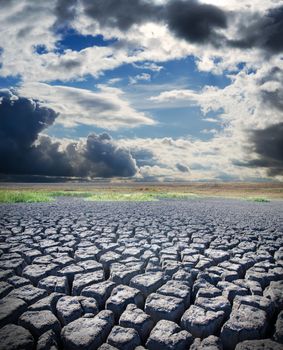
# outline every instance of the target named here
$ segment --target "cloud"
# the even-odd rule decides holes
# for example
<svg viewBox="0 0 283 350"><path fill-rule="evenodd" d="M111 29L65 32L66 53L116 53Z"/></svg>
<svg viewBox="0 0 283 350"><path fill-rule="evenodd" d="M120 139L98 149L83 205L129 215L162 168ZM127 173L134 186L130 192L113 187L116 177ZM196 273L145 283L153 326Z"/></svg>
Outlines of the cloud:
<svg viewBox="0 0 283 350"><path fill-rule="evenodd" d="M50 85L42 83L27 83L18 88L21 95L31 98L35 97L41 101L48 107L59 113L59 117L56 119L56 123L60 123L67 127L72 127L79 124L88 125L93 125L110 130L114 130L125 127L133 128L140 125L152 125L156 122L144 113L136 111L128 102L124 97L123 93L120 89L103 85L99 85L96 92L85 89L55 85Z"/></svg>
<svg viewBox="0 0 283 350"><path fill-rule="evenodd" d="M186 103L194 101L198 99L201 94L195 91L187 89L173 89L175 90L170 90L161 92L159 95L150 97L149 100L151 101L158 102L162 102L162 103L166 102L185 101Z"/></svg>
<svg viewBox="0 0 283 350"><path fill-rule="evenodd" d="M184 173L189 172L190 172L188 167L179 163L177 163L176 166L177 170L179 170L179 171Z"/></svg>
<svg viewBox="0 0 283 350"><path fill-rule="evenodd" d="M265 157L260 157L259 144L260 138L267 141L263 133L256 131L267 129L273 125L282 123L283 115L281 106L282 84L282 61L274 57L269 65L261 65L251 73L248 68L229 76L232 83L223 88L212 86L207 86L200 90L180 89L166 90L150 98L156 105L176 108L180 106L190 106L195 105L199 106L204 116L211 112L216 113L217 121L223 127L209 140L205 141L187 138L175 140L169 139L151 139L127 141L126 146L132 149L131 143L150 149L153 153L157 164L161 165L157 173L161 175L161 169L165 175L167 169L171 170L176 166L176 158L180 164L187 166L190 170L189 180L200 179L214 180L221 179L239 179L249 181L256 179L267 179L271 177L282 181L278 159L268 163L274 168L270 171ZM268 143L272 143L271 130ZM280 141L280 135L275 134L275 138ZM253 138L248 130L254 130ZM279 147L276 140L275 147ZM143 167L139 171L143 173Z"/></svg>
<svg viewBox="0 0 283 350"><path fill-rule="evenodd" d="M181 0L177 0L169 2L169 3L166 9L166 19L171 30L179 37L195 43L204 43L209 42L218 46L220 45L221 36L215 32L215 29L226 28L227 24L226 13L216 6L207 4L202 4L194 0L185 1Z"/></svg>
<svg viewBox="0 0 283 350"><path fill-rule="evenodd" d="M217 33L217 29L225 29L227 26L226 12L214 5L201 3L196 0L173 0L160 3L156 1L138 0L128 0L124 1L106 0L102 2L98 0L82 0L84 14L98 22L101 28L116 28L123 32L127 31L134 26L140 26L146 23L163 23L178 37L193 43L210 43L218 47L222 36Z"/></svg>
<svg viewBox="0 0 283 350"><path fill-rule="evenodd" d="M255 130L249 134L249 140L241 139L242 134L231 136L229 129L214 136L211 140L205 141L184 138L176 139L169 138L151 139L120 139L116 142L106 133L99 135L91 134L85 139L77 141L64 140L59 141L42 134L44 130L54 123L58 116L51 108L44 107L39 101L18 96L12 91L2 90L0 94L0 170L1 174L76 177L137 177L154 180L194 180L245 179L264 178L266 169L269 176L277 176L282 175L282 139L283 123ZM254 156L245 161L247 153ZM246 148L245 153L241 147L243 142Z"/></svg>
<svg viewBox="0 0 283 350"><path fill-rule="evenodd" d="M102 1L96 0L82 0L83 5L85 14L90 17L98 21L101 26L117 27L121 30L128 30L131 26L135 24L139 24L154 19L158 16L158 13L161 9L161 7L156 5L152 2L141 0L125 0L121 1L113 0L106 0Z"/></svg>
<svg viewBox="0 0 283 350"><path fill-rule="evenodd" d="M223 88L207 85L200 90L182 89L165 90L149 99L157 106L164 104L169 108L176 108L182 106L199 106L205 117L209 112L217 113L217 120L230 132L235 136L235 140L238 140L240 134L245 137L246 130L257 129L261 129L281 121L283 116L281 106L282 86L281 79L282 63L280 59L274 59L269 65L257 66L255 70L251 73L248 68L230 75L231 83Z"/></svg>
<svg viewBox="0 0 283 350"><path fill-rule="evenodd" d="M198 68L202 70L213 70L219 74L228 68L235 68L238 62L254 61L256 57L247 50L241 49L235 43L231 49L232 42L243 41L240 20L231 21L232 17L248 19L247 2L240 8L239 16L236 11L239 6L233 2L231 8L221 1L214 1L214 5L193 0L183 1L179 0L161 1L135 0L118 1L114 0L79 0L51 0L47 2L40 1L36 3L29 0L24 0L20 2L12 1L1 10L0 20L4 29L0 39L0 45L3 49L3 53L0 58L2 65L0 75L6 77L11 75L18 76L26 82L42 81L69 81L90 75L96 78L102 75L105 71L114 69L124 64L135 64L144 69L160 70L158 63L193 55L198 58ZM67 48L63 51L58 49L57 44L64 36L64 30L56 30L61 26L67 26L73 28L78 34L95 36L99 34L108 39L115 39L115 43L106 47L92 46L79 51L73 51ZM251 3L249 13L262 15L271 1L266 1L265 6L257 1L259 10L255 13L255 7ZM39 54L35 47L45 47L44 51ZM233 16L230 14L236 6ZM17 45L21 37L21 46ZM222 59L213 60L215 56Z"/></svg>
<svg viewBox="0 0 283 350"><path fill-rule="evenodd" d="M134 145L131 149L131 153L136 162L136 163L138 167L147 166L153 166L157 164L157 161L153 153L150 149L143 148L138 146L139 147L134 147Z"/></svg>
<svg viewBox="0 0 283 350"><path fill-rule="evenodd" d="M3 53L1 58L3 66L1 68L1 76L17 75L21 75L29 71L29 74L38 70L40 55L36 55L35 48L39 45L46 48L46 50L50 50L54 48L57 38L52 31L52 27L55 17L52 11L52 7L51 2L42 2L44 1L32 2L24 0L22 1L1 1L1 11L0 15L1 29L0 45L3 49Z"/></svg>
<svg viewBox="0 0 283 350"><path fill-rule="evenodd" d="M57 0L54 11L55 15L57 18L57 20L54 25L55 29L58 28L63 27L75 19L78 2L77 0Z"/></svg>
<svg viewBox="0 0 283 350"><path fill-rule="evenodd" d="M275 124L266 128L252 131L250 135L250 139L252 144L250 151L256 154L257 158L251 160L246 163L243 163L244 166L259 167L266 168L270 176L283 175L283 122L281 123Z"/></svg>
<svg viewBox="0 0 283 350"><path fill-rule="evenodd" d="M138 75L137 75L134 77L130 77L129 79L129 83L131 84L135 84L139 82L140 81L147 81L147 82L151 80L151 75L147 73L142 73Z"/></svg>
<svg viewBox="0 0 283 350"><path fill-rule="evenodd" d="M198 68L204 70L210 69L220 73L229 67L235 68L238 62L253 61L260 58L244 48L262 48L272 53L280 52L282 25L282 6L275 7L273 0L248 2L247 0L239 2L235 1L209 0L204 1L188 0L151 1L145 0L128 0L124 1L108 0L103 1L97 0L51 0L46 2L23 0L5 2L1 9L0 20L3 30L0 39L0 47L4 48L1 57L1 76L17 75L25 81L50 81L55 80L68 81L90 75L97 77L107 70L114 69L124 64L137 64L146 69L146 61L149 69L157 70L161 68L156 63L193 55L198 58ZM56 30L57 26L67 26L74 29L80 35L102 35L107 39L115 38L117 42L107 47L92 46L80 51L65 50L58 51L57 42L64 37L64 30ZM38 54L35 47L45 47L44 53ZM217 60L213 63L213 57L221 58L221 63ZM17 45L21 37L21 46Z"/></svg>
<svg viewBox="0 0 283 350"><path fill-rule="evenodd" d="M283 112L283 90L281 86L279 87L280 86L273 91L262 91L262 98L265 103L268 104L271 109L277 109Z"/></svg>
<svg viewBox="0 0 283 350"><path fill-rule="evenodd" d="M164 67L153 62L143 62L145 63L137 64L133 63L133 66L136 68L141 69L145 69L155 72L160 72Z"/></svg>
<svg viewBox="0 0 283 350"><path fill-rule="evenodd" d="M246 49L255 47L263 49L272 54L282 52L283 48L283 43L282 39L283 33L283 6L278 6L280 7L272 8L265 12L264 16L262 16L262 13L253 13L249 15L243 15L238 26L238 34L241 38L229 41L229 44L233 46Z"/></svg>
<svg viewBox="0 0 283 350"><path fill-rule="evenodd" d="M157 139L122 140L116 141L95 135L89 139L89 145L93 144L104 154L110 145L109 155L122 145L129 147L137 165L133 166L129 160L127 170L140 166L140 174L189 179L215 179L227 176L244 179L265 177L267 171L270 176L279 172L268 170L279 166L260 166L259 161L267 165L266 157L258 149L255 135L246 130L264 130L283 121L282 62L280 55L282 48L282 0L227 1L223 0L152 0L104 0L51 0L47 2L19 1L3 1L0 16L2 27L0 45L3 49L0 56L1 76L17 76L22 83L15 98L30 101L40 109L44 107L54 113L54 121L48 119L45 125L61 124L70 128L80 124L114 130L145 125L154 125L156 121L145 111L164 108L193 107L198 106L206 117L211 120L209 112L216 116L222 127L220 135L213 135L209 142L188 138L174 140L169 138ZM33 134L23 133L26 138L30 157L36 161L24 158L29 167L38 172L40 160L45 158L45 173L54 169L55 173L73 174L80 169L82 174L114 174L113 158L101 163L97 154L93 159L87 149L87 141L62 143L41 134L46 128L37 126ZM95 86L92 91L59 85L58 81L72 81L72 85L83 86L78 80L90 76L98 78L106 71L127 64L156 76L162 69L160 62L180 59L189 56L193 57L198 70L221 75L210 80L213 84L221 86L224 79L230 78L230 85L224 87L195 85L196 81L183 77L183 83L173 83L170 65L164 65L160 81L167 84L137 84L134 89L125 86L126 96L120 89L103 85ZM67 47L58 49L58 40L64 39L64 26L71 27L80 35L102 35L105 40L116 38L108 47L88 47L80 51L73 51ZM191 173L179 171L176 163L188 168ZM115 77L126 72L122 69L114 72ZM246 166L237 166L235 159ZM35 47L45 47L40 53ZM95 168L89 167L92 158ZM123 159L128 159L126 155L118 154ZM254 159L249 158L252 149ZM249 163L255 160L254 167ZM121 84L126 82L125 75ZM161 117L159 127L163 125Z"/></svg>
<svg viewBox="0 0 283 350"><path fill-rule="evenodd" d="M168 138L150 138L126 139L120 140L120 144L126 147L134 156L138 155L138 149L143 151L145 162L137 162L139 165L138 176L147 180L163 181L167 180L184 181L221 181L226 180L237 181L241 180L246 181L253 181L256 179L269 179L266 175L265 169L256 167L246 166L240 166L234 159L243 159L244 154L239 151L240 145L232 138L227 134L218 135L207 141L181 138L176 139ZM177 168L177 164L187 168L189 171L181 171ZM149 157L146 153L146 150L151 153ZM147 161L149 159L153 159L153 162Z"/></svg>
<svg viewBox="0 0 283 350"><path fill-rule="evenodd" d="M261 79L260 84L260 90L262 102L272 109L276 112L283 112L283 84L282 86L283 78L283 69L277 66L271 68L266 76Z"/></svg>
<svg viewBox="0 0 283 350"><path fill-rule="evenodd" d="M98 172L96 176L107 177L119 176L124 177L134 176L137 170L135 161L127 150L123 148L118 147L114 143L111 138L108 134L105 133L98 136L94 134L89 135L86 141L85 153L84 154L86 159L89 163L94 165L92 168L93 172Z"/></svg>
<svg viewBox="0 0 283 350"><path fill-rule="evenodd" d="M252 72L247 68L229 76L232 83L223 88L207 86L198 91L186 89L179 89L163 91L150 99L157 105L166 104L168 108L172 107L198 105L205 116L210 112L217 113L217 121L222 125L222 130L214 134L209 142L194 141L193 145L201 150L206 149L207 154L212 151L214 161L219 164L218 176L224 176L233 174L243 179L254 178L265 178L272 177L282 181L282 131L283 109L282 100L283 96L282 81L283 74L282 61L278 58L273 57L269 64L257 66ZM218 173L211 157L202 153L202 157L191 155L185 164L188 164L193 176L196 168L194 164L199 168L203 157L203 163L210 168L209 172ZM204 169L202 177L207 173Z"/></svg>
<svg viewBox="0 0 283 350"><path fill-rule="evenodd" d="M39 133L44 129L53 124L58 115L51 109L40 106L38 102L30 99L19 97L11 90L3 89L0 95L1 117L1 139L12 145L13 143L17 144L18 142L22 146L27 146L35 141Z"/></svg>
<svg viewBox="0 0 283 350"><path fill-rule="evenodd" d="M83 0L84 11L86 15L98 21L101 26L118 28L123 31L129 30L130 27L141 24L145 22L165 22L176 35L188 41L203 43L211 40L213 44L217 42L212 36L216 36L214 30L218 28L226 28L226 13L214 5L202 4L194 0L185 1L177 0L166 2L161 5L153 1L139 0L128 0L124 1L110 0L104 0L103 2L96 0Z"/></svg>
<svg viewBox="0 0 283 350"><path fill-rule="evenodd" d="M137 171L136 163L127 149L118 145L108 134L104 133L100 135L90 134L87 139L76 142L67 142L63 143L52 140L49 136L40 135L41 132L53 123L59 115L51 109L43 106L37 101L16 95L13 91L5 90L0 90L0 173L4 174L25 175L61 176L72 177L127 177L134 176Z"/></svg>

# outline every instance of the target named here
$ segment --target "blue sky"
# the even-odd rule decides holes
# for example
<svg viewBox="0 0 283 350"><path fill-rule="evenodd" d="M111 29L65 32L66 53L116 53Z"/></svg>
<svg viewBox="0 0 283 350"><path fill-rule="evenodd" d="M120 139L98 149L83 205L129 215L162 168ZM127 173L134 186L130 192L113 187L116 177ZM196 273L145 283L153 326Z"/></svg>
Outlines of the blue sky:
<svg viewBox="0 0 283 350"><path fill-rule="evenodd" d="M102 5L96 0L89 7L86 0L75 1L71 3L55 0L45 3L26 0L19 3L13 0L4 6L0 19L3 23L0 44L0 86L2 97L0 104L1 129L3 136L3 151L11 142L23 150L21 138L14 140L14 135L32 120L30 143L26 146L27 157L34 153L39 160L36 166L18 168L14 163L0 170L4 173L56 175L56 159L63 159L67 166L57 175L95 177L130 177L134 180L155 179L161 181L203 181L282 180L282 108L280 102L283 95L282 82L283 71L281 43L276 39L282 30L282 0L275 4L272 0L255 1L251 7L249 1L202 0L157 0L149 3L144 0L134 0L131 4L121 1L119 6L111 6L111 0ZM266 150L262 144L272 136L274 145ZM47 142L51 150L43 152L40 147L42 142ZM41 162L44 157L50 160L50 165L44 167ZM269 25L265 18L274 18L275 26ZM9 158L15 160L18 156L15 149ZM14 114L20 110L24 116L20 119ZM71 145L76 145L74 153L69 154ZM95 150L90 151L89 147L95 144ZM142 162L139 156L149 158ZM241 24L250 22L252 26Z"/></svg>
<svg viewBox="0 0 283 350"><path fill-rule="evenodd" d="M223 88L229 84L230 80L225 74L221 75L216 75L209 72L198 72L196 66L194 57L188 57L181 60L175 60L167 62L162 65L162 69L158 72L153 73L149 70L143 69L143 73L150 74L150 80L142 81L140 80L136 83L131 83L131 79L141 74L141 70L132 65L124 65L111 71L107 71L100 77L96 78L89 76L82 81L67 82L57 81L50 82L50 84L76 87L96 91L96 84L106 84L113 79L121 79L114 85L125 92L132 101L134 106L148 114L158 123L154 126L140 126L133 129L126 128L112 132L111 135L116 138L135 137L188 137L206 139L213 137L206 131L211 130L221 130L221 124L213 121L206 121L201 112L199 106L192 106L173 108L152 107L148 103L143 106L140 99L150 98L152 89L162 89L162 85L169 86L176 86L184 88L191 88L198 91L207 85ZM81 125L69 131L72 137L86 137L90 131L100 133L106 130L98 127L92 127ZM55 125L48 130L49 136L63 137L66 133L66 129L62 126ZM79 40L86 37L76 34L74 42L67 36L68 40L64 41L64 46L68 49L74 49L78 50L81 46L76 45ZM101 46L104 42L100 37L96 45ZM214 112L209 114L215 119L218 113ZM93 46L93 40L87 40L88 44Z"/></svg>

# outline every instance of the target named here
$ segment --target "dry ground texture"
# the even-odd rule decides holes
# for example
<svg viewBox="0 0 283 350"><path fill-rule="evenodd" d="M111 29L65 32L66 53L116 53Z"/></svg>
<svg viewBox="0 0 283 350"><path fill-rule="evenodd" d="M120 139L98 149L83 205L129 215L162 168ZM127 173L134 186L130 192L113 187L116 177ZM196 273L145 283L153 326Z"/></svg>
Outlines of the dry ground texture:
<svg viewBox="0 0 283 350"><path fill-rule="evenodd" d="M166 200L147 202L101 202L88 201L81 198L63 197L48 203L0 204L0 350L13 350L17 349L36 350L200 350L208 349L221 350L280 350L283 346L283 260L282 201L275 200L265 203L233 199L196 197L192 200Z"/></svg>

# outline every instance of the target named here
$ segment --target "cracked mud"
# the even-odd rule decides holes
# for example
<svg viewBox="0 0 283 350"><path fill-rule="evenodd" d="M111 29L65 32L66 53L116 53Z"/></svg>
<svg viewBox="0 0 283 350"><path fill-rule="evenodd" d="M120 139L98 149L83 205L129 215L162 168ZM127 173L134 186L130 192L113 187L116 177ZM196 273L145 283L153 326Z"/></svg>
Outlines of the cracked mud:
<svg viewBox="0 0 283 350"><path fill-rule="evenodd" d="M198 199L190 201L165 201L145 203L100 203L88 202L78 199L59 199L55 203L0 205L0 350L25 349L47 350L138 349L160 350L205 349L216 350L283 349L283 253L282 202L260 203L218 199Z"/></svg>

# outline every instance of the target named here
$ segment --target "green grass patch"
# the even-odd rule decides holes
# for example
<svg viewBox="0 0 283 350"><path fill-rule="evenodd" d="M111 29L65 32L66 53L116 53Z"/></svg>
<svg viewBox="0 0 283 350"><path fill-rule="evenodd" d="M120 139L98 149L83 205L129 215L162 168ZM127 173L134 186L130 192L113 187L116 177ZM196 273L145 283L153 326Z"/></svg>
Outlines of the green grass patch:
<svg viewBox="0 0 283 350"><path fill-rule="evenodd" d="M166 199L184 200L198 198L200 197L191 193L167 192L128 192L130 193L122 192L93 192L64 190L60 191L40 191L22 190L18 191L14 190L0 190L0 203L28 203L49 202L56 199L58 197L64 197L83 198L86 200L102 202L103 201L116 201L147 202L151 202Z"/></svg>
<svg viewBox="0 0 283 350"><path fill-rule="evenodd" d="M155 194L147 193L110 193L106 192L104 193L95 193L85 199L92 201L156 201L157 199Z"/></svg>
<svg viewBox="0 0 283 350"><path fill-rule="evenodd" d="M270 200L264 197L252 197L247 200L249 200L255 202L263 203L267 203L271 201Z"/></svg>
<svg viewBox="0 0 283 350"><path fill-rule="evenodd" d="M171 199L182 200L186 200L193 199L201 197L197 195L192 193L188 193L172 192L163 192L159 193L155 193L154 196L159 199Z"/></svg>
<svg viewBox="0 0 283 350"><path fill-rule="evenodd" d="M15 190L0 190L0 203L21 203L44 202L49 202L56 199L58 197L63 197L84 198L85 200L96 201L154 201L170 199L179 200L187 200L200 197L191 193L167 192L145 192L141 191L137 192L100 192L93 192L65 190L59 191L47 191Z"/></svg>
<svg viewBox="0 0 283 350"><path fill-rule="evenodd" d="M69 190L49 191L39 190L41 191L23 190L0 190L0 203L22 203L45 202L49 202L55 200L59 197L65 197L82 198L86 200L95 201L142 201L147 202L145 201L174 200L191 200L205 197L203 196L187 192L183 192L159 191L138 191L134 192L118 191L83 191ZM265 197L242 197L242 199L260 203L267 203L271 201Z"/></svg>
<svg viewBox="0 0 283 350"><path fill-rule="evenodd" d="M162 193L140 192L123 193L115 192L102 192L100 193L95 193L88 197L87 200L96 201L157 201L161 199L173 199L184 200L191 199L199 197L189 193Z"/></svg>
<svg viewBox="0 0 283 350"><path fill-rule="evenodd" d="M90 192L80 191L73 191L64 190L60 191L56 191L48 192L49 195L53 197L72 197L81 198L85 198L89 197L93 195L94 194Z"/></svg>
<svg viewBox="0 0 283 350"><path fill-rule="evenodd" d="M33 191L10 191L0 190L0 203L23 203L44 202L48 202L52 200L52 198L48 193Z"/></svg>

